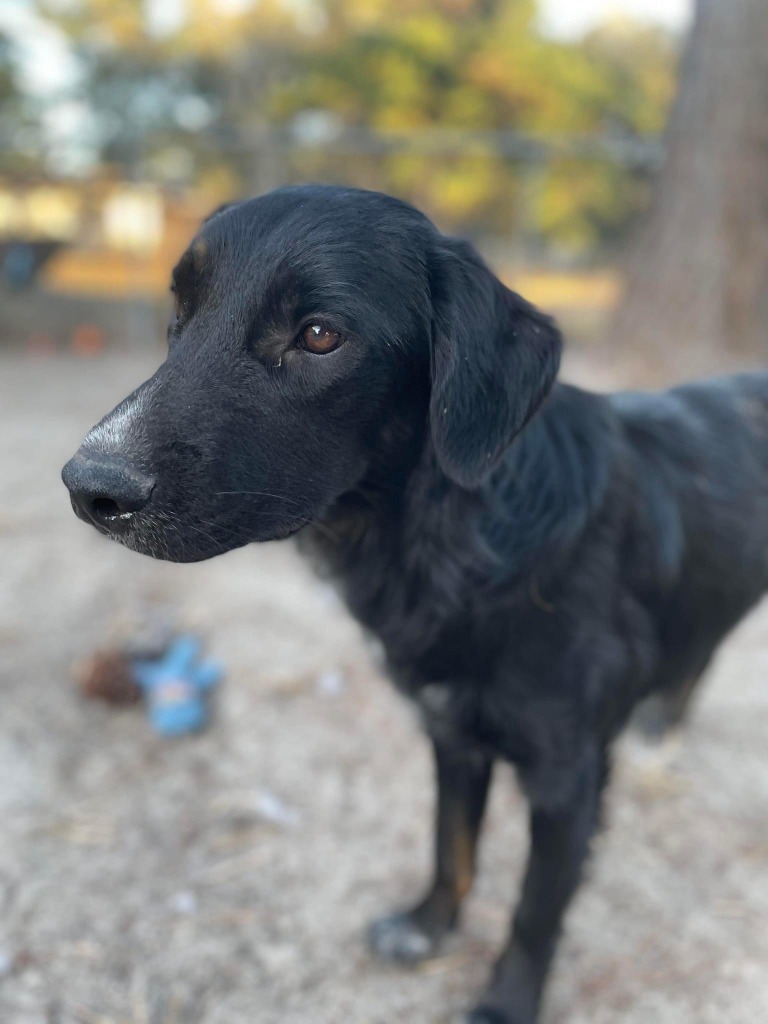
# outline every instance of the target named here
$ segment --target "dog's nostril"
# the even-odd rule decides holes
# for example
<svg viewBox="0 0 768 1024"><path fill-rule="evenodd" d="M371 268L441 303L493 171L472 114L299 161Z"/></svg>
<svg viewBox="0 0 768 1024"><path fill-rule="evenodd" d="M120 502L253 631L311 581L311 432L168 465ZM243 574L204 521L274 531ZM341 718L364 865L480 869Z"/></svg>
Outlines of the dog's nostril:
<svg viewBox="0 0 768 1024"><path fill-rule="evenodd" d="M115 500L105 497L96 497L91 504L91 512L95 519L109 519L121 515L123 511Z"/></svg>

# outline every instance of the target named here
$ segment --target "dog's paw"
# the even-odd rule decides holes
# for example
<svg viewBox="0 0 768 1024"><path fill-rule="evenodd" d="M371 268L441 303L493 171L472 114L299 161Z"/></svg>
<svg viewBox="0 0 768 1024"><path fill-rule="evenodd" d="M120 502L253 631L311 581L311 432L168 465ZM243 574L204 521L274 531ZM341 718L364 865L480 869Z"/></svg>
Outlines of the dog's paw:
<svg viewBox="0 0 768 1024"><path fill-rule="evenodd" d="M438 941L421 928L408 913L402 913L379 918L370 925L368 933L368 945L372 953L381 958L407 964L416 964L435 955L438 947Z"/></svg>
<svg viewBox="0 0 768 1024"><path fill-rule="evenodd" d="M508 1024L508 1019L496 1009L479 1007L469 1013L466 1019L466 1024Z"/></svg>
<svg viewBox="0 0 768 1024"><path fill-rule="evenodd" d="M481 1005L470 1012L466 1019L466 1024L535 1024L534 1018L510 1015L499 1009L494 1007Z"/></svg>

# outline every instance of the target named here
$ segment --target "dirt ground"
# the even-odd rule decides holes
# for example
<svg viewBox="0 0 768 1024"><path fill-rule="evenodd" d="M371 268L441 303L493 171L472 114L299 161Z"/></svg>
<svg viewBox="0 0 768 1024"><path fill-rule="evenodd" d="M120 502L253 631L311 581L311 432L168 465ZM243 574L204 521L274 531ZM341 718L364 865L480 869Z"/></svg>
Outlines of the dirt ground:
<svg viewBox="0 0 768 1024"><path fill-rule="evenodd" d="M326 586L315 580L288 543L247 548L206 564L183 566L152 562L106 541L74 518L58 474L91 423L153 368L153 354L76 361L0 356L0 622L0 1021L9 1024L439 1024L455 1021L477 993L504 933L524 855L523 806L510 773L499 772L476 885L460 932L441 959L419 970L403 971L372 962L360 940L369 917L415 898L427 874L431 793L427 752L409 710L379 676L362 637ZM590 879L572 910L542 1024L756 1024L768 1020L768 611L763 605L725 646L681 746L663 761L632 736L622 743L609 804L609 828L596 844ZM72 678L73 665L95 648L130 633L149 611L200 630L227 670L214 727L199 737L174 742L153 736L141 709L115 711L79 699Z"/></svg>

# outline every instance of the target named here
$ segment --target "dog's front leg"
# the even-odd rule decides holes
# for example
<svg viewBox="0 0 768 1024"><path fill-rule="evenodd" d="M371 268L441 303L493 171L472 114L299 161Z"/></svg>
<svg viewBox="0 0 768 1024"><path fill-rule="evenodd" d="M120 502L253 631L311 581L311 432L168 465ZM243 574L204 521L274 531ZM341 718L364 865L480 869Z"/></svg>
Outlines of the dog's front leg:
<svg viewBox="0 0 768 1024"><path fill-rule="evenodd" d="M436 952L443 937L455 925L461 903L471 887L475 870L476 845L485 807L491 773L491 761L486 756L454 749L434 740L437 798L434 879L426 896L411 910L379 919L370 927L369 940L372 950L381 956L406 962L414 962L427 958Z"/></svg>
<svg viewBox="0 0 768 1024"><path fill-rule="evenodd" d="M586 758L566 799L555 805L540 803L535 790L529 790L531 848L520 902L514 916L510 941L496 965L490 987L479 1007L470 1014L468 1024L532 1024L536 1021L543 988L554 953L564 913L579 883L582 869L599 816L600 796L607 777L607 760L604 751L595 751Z"/></svg>

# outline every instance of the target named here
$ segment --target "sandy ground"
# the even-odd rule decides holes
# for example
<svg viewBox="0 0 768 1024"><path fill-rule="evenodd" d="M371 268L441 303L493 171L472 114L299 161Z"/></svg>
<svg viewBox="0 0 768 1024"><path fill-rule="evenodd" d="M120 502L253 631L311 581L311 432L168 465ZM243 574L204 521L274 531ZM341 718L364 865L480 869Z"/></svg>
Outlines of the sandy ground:
<svg viewBox="0 0 768 1024"><path fill-rule="evenodd" d="M252 547L196 567L154 563L106 541L74 519L57 473L89 425L153 368L151 355L40 362L0 356L0 678L3 696L0 738L0 1020L5 1024L439 1024L456 1020L478 991L504 932L524 853L523 807L510 773L500 771L482 854L482 870L461 931L440 961L406 972L373 963L360 940L369 917L416 897L427 873L430 794L428 754L408 709L378 676L359 632L325 586L314 580L289 544ZM768 1016L768 610L763 606L725 646L683 742L664 767L634 738L623 742L609 805L610 829L597 841L590 879L572 912L542 1024L760 1024ZM140 709L114 711L78 699L71 666L95 648L128 631L147 608L199 629L228 670L215 725L203 736L172 742L154 737Z"/></svg>

